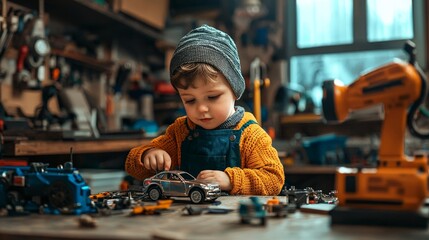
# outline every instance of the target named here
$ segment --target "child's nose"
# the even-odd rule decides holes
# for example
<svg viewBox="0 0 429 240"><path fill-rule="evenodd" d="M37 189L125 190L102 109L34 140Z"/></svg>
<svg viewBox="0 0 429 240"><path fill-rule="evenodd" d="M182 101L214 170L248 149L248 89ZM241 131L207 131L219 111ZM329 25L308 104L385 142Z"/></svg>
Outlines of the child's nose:
<svg viewBox="0 0 429 240"><path fill-rule="evenodd" d="M208 110L208 106L205 104L199 104L198 107L198 111L203 112L207 112Z"/></svg>

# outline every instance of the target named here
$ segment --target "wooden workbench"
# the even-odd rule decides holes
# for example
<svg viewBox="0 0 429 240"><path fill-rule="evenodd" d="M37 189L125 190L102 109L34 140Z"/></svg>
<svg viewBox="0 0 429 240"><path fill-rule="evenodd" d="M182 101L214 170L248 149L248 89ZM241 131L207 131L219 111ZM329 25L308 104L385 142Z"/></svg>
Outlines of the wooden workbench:
<svg viewBox="0 0 429 240"><path fill-rule="evenodd" d="M268 218L266 227L255 225L242 225L236 210L240 201L249 197L225 196L218 199L223 203L218 207L234 209L235 211L225 214L206 214L195 216L183 216L181 210L188 202L173 203L172 210L161 215L149 216L130 216L125 212L121 214L96 218L97 228L80 228L77 220L79 216L49 215L33 215L22 217L0 217L0 239L8 240L15 239L138 239L214 239L219 240L224 239L245 240L256 239L330 239L429 239L429 230L425 229L393 228L361 226L330 225L330 215L301 212L291 214L286 218ZM263 201L270 197L263 197Z"/></svg>

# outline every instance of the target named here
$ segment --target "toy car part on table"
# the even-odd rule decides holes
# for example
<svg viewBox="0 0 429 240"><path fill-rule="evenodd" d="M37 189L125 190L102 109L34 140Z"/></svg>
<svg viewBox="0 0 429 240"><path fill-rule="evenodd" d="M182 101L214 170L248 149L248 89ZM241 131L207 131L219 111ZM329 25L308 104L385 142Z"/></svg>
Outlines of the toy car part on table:
<svg viewBox="0 0 429 240"><path fill-rule="evenodd" d="M307 187L303 189L296 189L295 186L291 186L289 189L285 186L281 194L282 195L286 196L286 203L290 205L294 205L298 208L305 204L312 204L321 203L336 204L338 201L335 190L331 191L327 194L323 193L322 190L315 190L311 187Z"/></svg>
<svg viewBox="0 0 429 240"><path fill-rule="evenodd" d="M204 213L211 214L226 214L230 212L235 211L233 209L217 207L202 207L194 205L186 205L182 210L183 215L200 215Z"/></svg>
<svg viewBox="0 0 429 240"><path fill-rule="evenodd" d="M142 204L134 206L132 210L131 215L151 215L158 214L161 212L160 211L169 209L174 200L158 200L156 205L144 205Z"/></svg>
<svg viewBox="0 0 429 240"><path fill-rule="evenodd" d="M274 197L271 199L267 200L265 207L266 210L268 214L274 214L275 217L287 217L288 211L288 205L280 201L278 197Z"/></svg>
<svg viewBox="0 0 429 240"><path fill-rule="evenodd" d="M97 223L95 219L91 216L87 214L83 214L77 219L79 226L79 227L84 228L95 228L97 227Z"/></svg>
<svg viewBox="0 0 429 240"><path fill-rule="evenodd" d="M113 191L109 192L108 191L89 195L91 200L99 212L108 213L103 210L119 210L128 209L132 206L137 204L136 201L141 199L135 193L128 191Z"/></svg>

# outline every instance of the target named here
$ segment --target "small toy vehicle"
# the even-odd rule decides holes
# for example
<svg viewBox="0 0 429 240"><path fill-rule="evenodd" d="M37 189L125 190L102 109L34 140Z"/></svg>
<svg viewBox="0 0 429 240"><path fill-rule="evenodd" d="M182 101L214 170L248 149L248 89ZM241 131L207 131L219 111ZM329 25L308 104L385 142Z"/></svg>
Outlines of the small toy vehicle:
<svg viewBox="0 0 429 240"><path fill-rule="evenodd" d="M266 212L263 205L259 200L258 197L252 196L246 201L241 201L240 204L239 208L239 212L241 219L241 223L246 224L251 224L253 219L259 221L259 225L265 226L266 224Z"/></svg>
<svg viewBox="0 0 429 240"><path fill-rule="evenodd" d="M13 214L23 207L25 212L34 212L56 214L76 214L91 213L96 210L92 205L90 197L90 188L84 180L78 170L74 168L72 162L66 162L64 166L60 166L56 168L49 168L47 163L37 162L33 162L28 166L4 166L0 167L0 208L8 209L9 214Z"/></svg>
<svg viewBox="0 0 429 240"><path fill-rule="evenodd" d="M274 216L279 218L284 217L282 218L287 217L288 210L288 206L280 201L277 197L273 197L272 199L267 200L265 207L266 211L269 213L274 215Z"/></svg>
<svg viewBox="0 0 429 240"><path fill-rule="evenodd" d="M212 201L218 198L221 194L220 186L216 183L208 183L198 180L193 176L186 172L178 170L171 171L164 171L144 180L143 183L143 191L148 194L149 198L154 201L158 200L162 197L189 197L192 203L201 203L205 201Z"/></svg>

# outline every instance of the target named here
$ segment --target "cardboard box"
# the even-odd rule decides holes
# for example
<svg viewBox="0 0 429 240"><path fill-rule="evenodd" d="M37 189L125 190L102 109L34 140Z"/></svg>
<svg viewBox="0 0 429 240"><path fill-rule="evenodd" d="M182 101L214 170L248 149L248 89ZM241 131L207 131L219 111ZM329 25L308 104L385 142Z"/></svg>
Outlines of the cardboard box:
<svg viewBox="0 0 429 240"><path fill-rule="evenodd" d="M161 30L165 27L166 18L168 14L169 0L155 0L157 1L149 0L115 0L113 6L113 10L116 12L121 12L144 22L151 26Z"/></svg>

